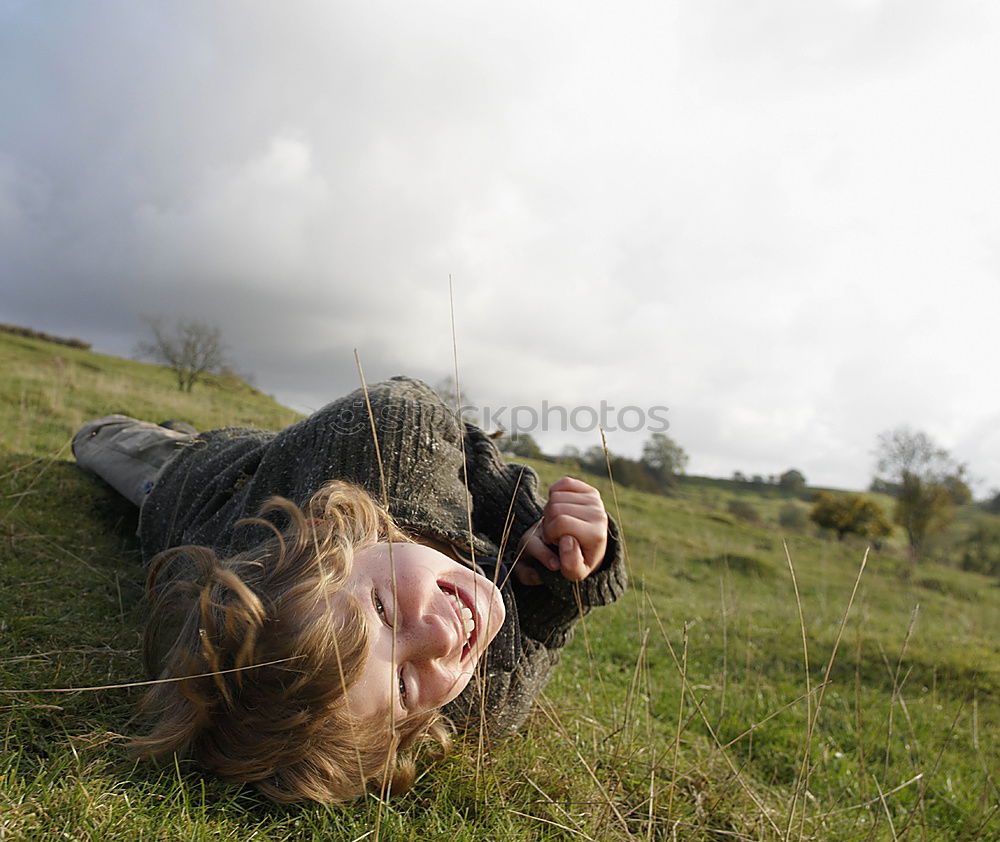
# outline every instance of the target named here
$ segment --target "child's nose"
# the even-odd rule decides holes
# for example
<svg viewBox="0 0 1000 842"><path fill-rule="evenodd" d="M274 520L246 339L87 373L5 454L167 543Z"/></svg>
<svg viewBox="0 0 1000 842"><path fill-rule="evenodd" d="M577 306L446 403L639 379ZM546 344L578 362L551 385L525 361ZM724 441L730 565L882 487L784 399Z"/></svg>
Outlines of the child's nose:
<svg viewBox="0 0 1000 842"><path fill-rule="evenodd" d="M425 660L444 659L451 655L460 656L462 644L459 639L458 630L454 615L438 610L428 610L422 616L414 632L414 657Z"/></svg>

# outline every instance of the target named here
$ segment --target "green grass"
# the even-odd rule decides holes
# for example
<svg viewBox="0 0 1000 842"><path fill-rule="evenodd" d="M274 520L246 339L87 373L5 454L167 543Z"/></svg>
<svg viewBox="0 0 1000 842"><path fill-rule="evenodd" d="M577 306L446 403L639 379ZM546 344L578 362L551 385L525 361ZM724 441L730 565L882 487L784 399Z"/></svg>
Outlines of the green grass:
<svg viewBox="0 0 1000 842"><path fill-rule="evenodd" d="M134 514L110 489L72 464L68 444L74 428L90 417L116 411L157 420L176 417L206 427L239 422L278 429L296 416L238 381L213 380L188 395L175 390L169 373L157 367L23 338L0 336L0 688L34 691L25 695L0 695L0 840L402 839L965 840L1000 838L1000 588L995 580L929 562L902 579L905 557L894 547L870 554L845 621L865 547L779 531L775 524L783 499L740 492L762 515L761 525L747 524L725 511L733 490L693 482L668 499L597 483L625 531L633 586L620 604L587 617L525 732L484 752L467 745L427 772L410 794L380 805L374 798L346 807L274 806L247 791L202 776L185 764L132 765L120 747L119 735L135 732L135 687L59 694L47 690L124 683L143 679L138 652L143 611ZM559 466L535 464L545 483L559 477ZM798 601L783 538L794 570Z"/></svg>

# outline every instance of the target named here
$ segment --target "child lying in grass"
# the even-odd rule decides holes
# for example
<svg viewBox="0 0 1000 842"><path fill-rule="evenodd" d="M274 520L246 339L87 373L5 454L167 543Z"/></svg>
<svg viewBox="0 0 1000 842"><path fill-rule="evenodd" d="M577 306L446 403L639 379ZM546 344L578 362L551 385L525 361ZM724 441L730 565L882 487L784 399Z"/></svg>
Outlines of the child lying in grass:
<svg viewBox="0 0 1000 842"><path fill-rule="evenodd" d="M554 484L543 504L532 469L505 463L491 439L476 426L458 421L431 389L417 380L397 377L340 399L278 434L241 428L186 433L118 415L88 423L74 437L75 458L140 507L139 536L148 572L149 615L145 638L146 665L154 678L175 680L154 685L142 702L153 721L151 732L132 741L140 757L184 753L227 780L252 783L273 800L343 801L360 795L368 785L403 791L414 779L413 750L425 740L446 748L451 725L502 737L520 728L582 613L615 600L626 587L618 535L595 488L568 476Z"/></svg>

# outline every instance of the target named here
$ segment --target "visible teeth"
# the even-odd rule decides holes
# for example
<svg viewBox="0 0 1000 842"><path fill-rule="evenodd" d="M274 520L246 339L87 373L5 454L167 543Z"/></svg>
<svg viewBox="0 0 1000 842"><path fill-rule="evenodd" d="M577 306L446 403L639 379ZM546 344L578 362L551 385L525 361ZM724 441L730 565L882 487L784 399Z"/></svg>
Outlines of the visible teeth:
<svg viewBox="0 0 1000 842"><path fill-rule="evenodd" d="M463 606L460 612L463 622L464 629L466 634L467 641L475 627L472 611L463 605Z"/></svg>
<svg viewBox="0 0 1000 842"><path fill-rule="evenodd" d="M459 616L461 617L466 638L468 641L475 628L475 624L473 612L462 602L456 591L452 596L458 607Z"/></svg>

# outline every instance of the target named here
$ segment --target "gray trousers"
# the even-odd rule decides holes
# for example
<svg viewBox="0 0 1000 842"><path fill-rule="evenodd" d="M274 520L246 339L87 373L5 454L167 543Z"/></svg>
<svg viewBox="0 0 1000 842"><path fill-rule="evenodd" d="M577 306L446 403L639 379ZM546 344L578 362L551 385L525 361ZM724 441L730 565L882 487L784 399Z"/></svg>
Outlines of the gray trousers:
<svg viewBox="0 0 1000 842"><path fill-rule="evenodd" d="M179 432L122 415L109 415L87 423L73 437L72 450L79 465L101 477L119 493L135 505L141 507L146 495L152 488L161 470L180 449L188 444L197 436Z"/></svg>

